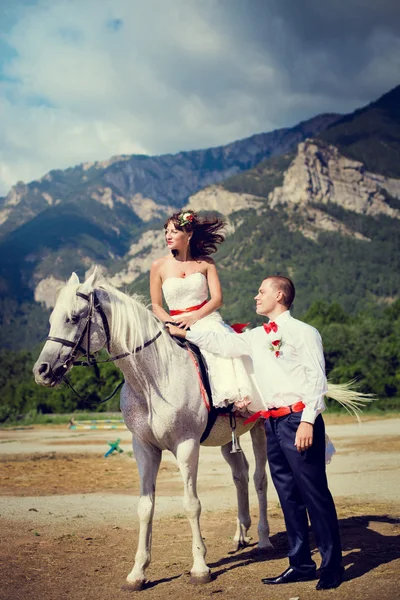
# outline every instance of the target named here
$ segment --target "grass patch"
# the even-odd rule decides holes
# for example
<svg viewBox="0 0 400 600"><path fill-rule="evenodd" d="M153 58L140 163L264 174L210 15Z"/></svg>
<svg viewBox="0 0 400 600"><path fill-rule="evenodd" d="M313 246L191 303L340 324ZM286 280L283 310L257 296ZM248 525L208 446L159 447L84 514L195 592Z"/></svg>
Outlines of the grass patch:
<svg viewBox="0 0 400 600"><path fill-rule="evenodd" d="M33 425L64 425L69 423L72 418L75 421L91 420L102 421L106 421L110 419L122 419L122 412L92 412L88 411L86 412L59 414L52 414L30 413L21 419L10 421L0 427L0 429L4 429L18 427L23 427Z"/></svg>

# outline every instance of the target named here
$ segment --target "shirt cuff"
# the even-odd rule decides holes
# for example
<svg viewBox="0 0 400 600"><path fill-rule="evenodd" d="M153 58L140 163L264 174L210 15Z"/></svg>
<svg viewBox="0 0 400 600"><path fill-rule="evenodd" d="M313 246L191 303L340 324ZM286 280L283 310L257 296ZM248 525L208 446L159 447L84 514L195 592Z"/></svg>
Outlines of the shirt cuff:
<svg viewBox="0 0 400 600"><path fill-rule="evenodd" d="M198 342L199 335L194 332L188 331L186 333L186 340L192 343L196 344L196 339Z"/></svg>
<svg viewBox="0 0 400 600"><path fill-rule="evenodd" d="M316 410L310 407L306 406L303 410L301 418L301 422L305 421L309 423L314 424L316 418L321 411L320 410Z"/></svg>

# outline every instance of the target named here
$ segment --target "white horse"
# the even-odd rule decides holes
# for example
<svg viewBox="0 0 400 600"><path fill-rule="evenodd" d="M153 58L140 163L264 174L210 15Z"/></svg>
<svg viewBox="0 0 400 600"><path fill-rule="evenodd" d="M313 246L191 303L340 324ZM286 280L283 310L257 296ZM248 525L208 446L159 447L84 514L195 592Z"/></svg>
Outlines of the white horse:
<svg viewBox="0 0 400 600"><path fill-rule="evenodd" d="M133 568L127 577L126 589L141 590L145 581L145 571L151 560L152 523L154 511L156 479L163 450L170 450L176 457L184 484L184 508L192 530L193 565L191 569L191 582L196 583L210 582L210 570L205 561L206 550L201 533L199 521L201 507L197 492L197 478L200 442L208 417L206 399L200 388L197 370L187 349L178 346L164 329L162 323L139 301L122 293L99 278L95 271L82 285L74 272L60 294L50 318L50 334L34 367L36 383L47 386L57 385L72 366L75 359L86 352L95 352L106 346L126 379L121 392L121 408L127 427L132 433L134 454L140 477L140 497L138 507L140 526L138 546ZM237 491L238 511L236 532L234 537L236 549L249 543L248 530L251 523L248 494L248 481L249 465L243 452L231 453L231 429L228 417L218 417L204 445L220 446L223 456L230 466ZM252 423L245 426L242 419L237 419L237 436L250 430L255 458L254 482L259 502L258 548L263 550L271 548L267 515L266 439L263 427Z"/></svg>

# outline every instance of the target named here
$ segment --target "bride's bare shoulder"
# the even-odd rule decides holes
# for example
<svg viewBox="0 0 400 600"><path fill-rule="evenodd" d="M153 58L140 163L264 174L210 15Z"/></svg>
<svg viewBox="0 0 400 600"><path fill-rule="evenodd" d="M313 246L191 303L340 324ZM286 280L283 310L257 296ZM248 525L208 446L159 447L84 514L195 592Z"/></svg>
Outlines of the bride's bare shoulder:
<svg viewBox="0 0 400 600"><path fill-rule="evenodd" d="M166 262L170 260L170 257L168 256L162 256L160 258L156 258L152 263L151 266L155 266L158 267L165 264Z"/></svg>
<svg viewBox="0 0 400 600"><path fill-rule="evenodd" d="M169 256L163 256L165 257L161 257L153 261L151 268L154 271L158 271L163 268L164 265L168 262L169 262L170 258Z"/></svg>

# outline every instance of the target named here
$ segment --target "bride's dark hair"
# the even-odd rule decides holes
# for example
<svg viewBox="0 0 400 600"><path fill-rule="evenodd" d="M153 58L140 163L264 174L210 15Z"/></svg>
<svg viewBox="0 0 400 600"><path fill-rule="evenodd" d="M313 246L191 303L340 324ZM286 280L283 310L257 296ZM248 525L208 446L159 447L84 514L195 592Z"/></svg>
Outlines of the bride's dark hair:
<svg viewBox="0 0 400 600"><path fill-rule="evenodd" d="M192 258L199 258L203 256L207 256L217 251L217 246L224 241L224 236L220 231L226 227L226 223L218 217L198 217L195 212L189 210L178 213L175 213L168 219L164 225L165 230L171 221L177 229L192 234L190 241L190 250Z"/></svg>

